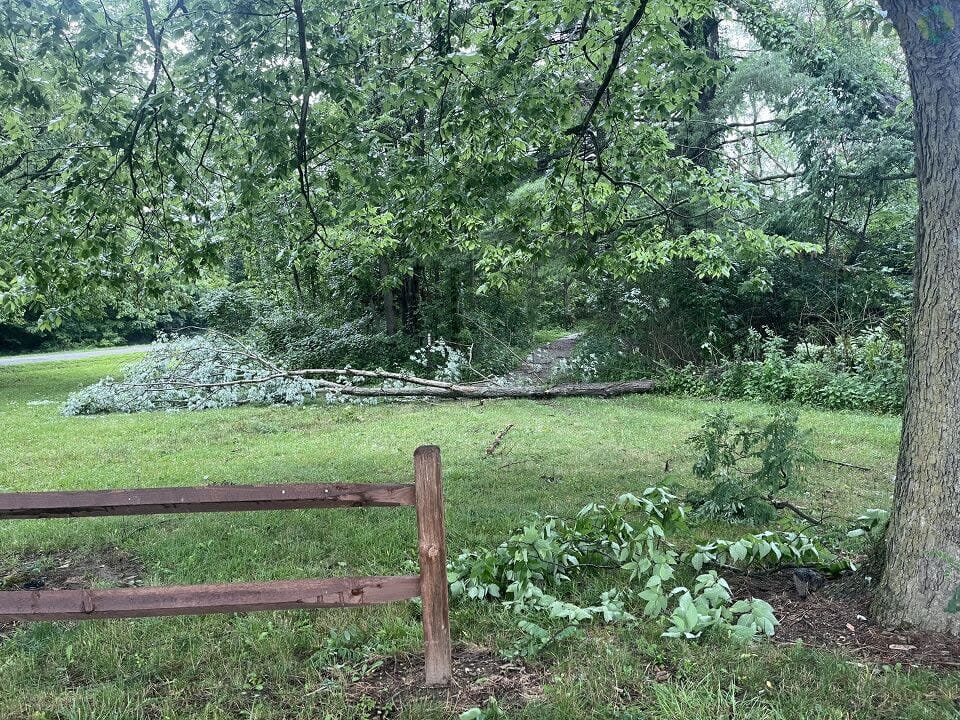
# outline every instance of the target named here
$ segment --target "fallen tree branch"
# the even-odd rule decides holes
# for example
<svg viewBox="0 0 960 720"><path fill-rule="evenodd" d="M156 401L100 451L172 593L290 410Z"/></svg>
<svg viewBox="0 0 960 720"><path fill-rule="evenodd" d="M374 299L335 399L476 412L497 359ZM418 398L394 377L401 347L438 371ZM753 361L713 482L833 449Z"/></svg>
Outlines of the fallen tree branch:
<svg viewBox="0 0 960 720"><path fill-rule="evenodd" d="M350 368L315 368L288 370L234 338L221 333L214 335L220 344L215 347L200 345L182 350L166 363L161 374L123 382L108 382L109 386L116 389L132 389L145 394L178 394L174 401L188 405L203 399L196 396L237 388L265 385L282 381L308 382L307 394L322 392L349 397L368 398L497 399L501 398L542 399L562 397L611 397L649 392L655 387L652 380L641 380L550 385L501 385L486 381L469 383L452 382L419 377L410 373ZM495 451L511 427L507 427L495 440L490 454ZM353 384L354 380L375 382L368 384Z"/></svg>
<svg viewBox="0 0 960 720"><path fill-rule="evenodd" d="M447 388L429 387L366 387L342 386L337 392L348 396L371 397L416 397L423 396L454 399L463 398L515 398L538 399L566 397L612 397L651 392L655 386L652 380L634 380L628 381L601 383L579 383L550 386L520 386L516 387L464 385L450 384Z"/></svg>
<svg viewBox="0 0 960 720"><path fill-rule="evenodd" d="M768 495L765 499L775 508L779 510L785 509L788 510L812 525L822 525L822 521L815 518L791 502L786 500L780 500Z"/></svg>
<svg viewBox="0 0 960 720"><path fill-rule="evenodd" d="M486 449L485 454L489 457L493 455L501 444L507 433L515 426L511 423L506 426L502 431L498 433L494 440Z"/></svg>
<svg viewBox="0 0 960 720"><path fill-rule="evenodd" d="M871 471L874 469L867 467L858 465L841 461L839 461L821 457L818 459L822 462L839 466L851 468L860 470L865 471Z"/></svg>
<svg viewBox="0 0 960 720"><path fill-rule="evenodd" d="M155 383L126 384L138 387L148 392L161 392L174 389L214 390L234 386L261 384L274 380L286 378L312 379L326 391L351 397L375 398L406 397L424 397L454 399L498 399L503 398L540 399L564 397L612 397L651 392L655 386L652 380L646 380L588 383L575 383L550 386L506 386L448 383L407 376L409 384L394 386L358 386L311 377L316 374L329 374L352 375L389 380L397 373L373 371L359 371L346 368L337 370L331 369L288 371L221 382L203 383L173 380L167 380Z"/></svg>

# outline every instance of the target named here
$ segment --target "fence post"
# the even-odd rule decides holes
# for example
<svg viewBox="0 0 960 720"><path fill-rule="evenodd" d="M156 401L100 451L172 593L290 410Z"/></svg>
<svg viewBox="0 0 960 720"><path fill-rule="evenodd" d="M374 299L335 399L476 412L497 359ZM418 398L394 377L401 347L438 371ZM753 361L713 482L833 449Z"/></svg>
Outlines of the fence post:
<svg viewBox="0 0 960 720"><path fill-rule="evenodd" d="M426 685L431 686L445 686L450 684L452 678L451 641L450 637L444 513L440 449L436 446L420 446L414 453L415 486L418 529L420 572L420 593L422 600L422 616L425 645Z"/></svg>

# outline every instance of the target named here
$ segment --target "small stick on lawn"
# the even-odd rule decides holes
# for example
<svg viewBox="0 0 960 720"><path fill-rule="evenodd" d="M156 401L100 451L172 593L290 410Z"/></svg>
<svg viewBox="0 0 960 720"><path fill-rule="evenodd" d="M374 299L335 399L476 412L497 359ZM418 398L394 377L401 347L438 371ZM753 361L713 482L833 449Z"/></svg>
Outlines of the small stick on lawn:
<svg viewBox="0 0 960 720"><path fill-rule="evenodd" d="M824 458L819 458L822 462L839 466L866 471L872 471L873 468L866 467L850 463Z"/></svg>
<svg viewBox="0 0 960 720"><path fill-rule="evenodd" d="M513 422L504 428L495 438L493 442L487 447L485 453L487 457L491 457L494 454L501 444L507 433L514 427Z"/></svg>

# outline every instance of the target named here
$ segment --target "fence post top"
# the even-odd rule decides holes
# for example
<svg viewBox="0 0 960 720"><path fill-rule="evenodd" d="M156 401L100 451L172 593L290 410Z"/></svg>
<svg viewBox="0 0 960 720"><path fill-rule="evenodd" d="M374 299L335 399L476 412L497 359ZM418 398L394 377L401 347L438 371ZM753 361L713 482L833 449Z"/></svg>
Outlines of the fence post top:
<svg viewBox="0 0 960 720"><path fill-rule="evenodd" d="M423 445L416 448L414 455L415 457L428 456L439 456L440 452L440 447L436 445Z"/></svg>

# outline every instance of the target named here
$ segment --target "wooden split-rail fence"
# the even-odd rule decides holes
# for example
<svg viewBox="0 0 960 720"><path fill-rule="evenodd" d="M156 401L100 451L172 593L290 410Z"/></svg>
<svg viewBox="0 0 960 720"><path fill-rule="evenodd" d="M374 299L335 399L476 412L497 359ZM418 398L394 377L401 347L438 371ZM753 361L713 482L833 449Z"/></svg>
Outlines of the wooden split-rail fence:
<svg viewBox="0 0 960 720"><path fill-rule="evenodd" d="M0 620L29 621L128 618L360 606L387 603L421 597L427 686L445 686L451 681L451 647L448 608L445 533L440 450L435 446L423 446L414 451L414 484L283 484L260 486L233 485L122 490L0 493L0 520L293 509L415 506L418 530L420 574L411 576L344 577L265 582L135 588L62 590L21 590L0 592Z"/></svg>

